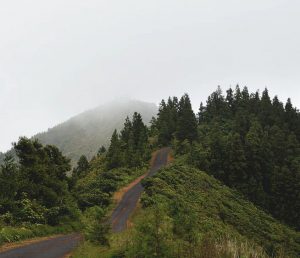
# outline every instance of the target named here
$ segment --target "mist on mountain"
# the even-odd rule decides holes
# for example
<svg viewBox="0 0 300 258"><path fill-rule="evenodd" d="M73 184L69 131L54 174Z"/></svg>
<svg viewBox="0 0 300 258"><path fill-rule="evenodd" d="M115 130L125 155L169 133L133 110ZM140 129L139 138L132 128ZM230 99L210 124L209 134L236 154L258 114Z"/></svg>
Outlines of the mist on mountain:
<svg viewBox="0 0 300 258"><path fill-rule="evenodd" d="M112 134L115 129L120 130L123 126L125 119L127 116L131 117L134 112L139 112L142 116L146 124L150 123L151 118L157 114L158 108L154 103L150 103L134 100L128 100L124 101L113 101L89 110L75 116L64 122L34 136L32 137L38 139L43 144L56 145L67 157L71 159L73 165L75 165L81 155L86 155L88 159L91 159L102 145L108 146ZM4 158L4 154L0 154L0 162Z"/></svg>

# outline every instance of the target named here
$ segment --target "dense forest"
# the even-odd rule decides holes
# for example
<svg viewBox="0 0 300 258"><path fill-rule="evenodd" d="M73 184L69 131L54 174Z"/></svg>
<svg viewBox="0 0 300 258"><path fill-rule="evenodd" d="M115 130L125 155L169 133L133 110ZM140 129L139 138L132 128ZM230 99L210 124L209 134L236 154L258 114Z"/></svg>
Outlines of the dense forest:
<svg viewBox="0 0 300 258"><path fill-rule="evenodd" d="M187 153L192 164L198 168L209 173L230 187L234 187L256 204L269 212L275 217L300 230L300 144L300 115L298 111L292 104L289 98L285 105L275 96L272 101L266 88L260 97L259 92L249 94L247 87L242 90L237 86L235 90L229 89L224 97L220 88L209 96L206 105L200 104L199 112L197 118L193 113L188 95L184 95L178 103L177 98L169 98L167 102L162 101L156 123L158 131L158 141L159 145L173 144L177 153L182 154Z"/></svg>
<svg viewBox="0 0 300 258"><path fill-rule="evenodd" d="M289 98L284 105L276 96L271 100L267 88L262 92L249 93L246 87L241 90L238 85L234 90L229 88L224 95L220 87L209 96L205 105L201 103L197 114L194 113L189 96L185 93L181 98L173 97L161 101L157 116L152 118L149 128L143 121L141 114L135 112L131 118L127 117L121 130L113 132L108 149L100 144L99 149L91 159L82 154L73 170L70 162L57 147L50 145L43 145L37 140L33 140L22 137L13 145L17 158L7 155L0 171L0 219L0 227L28 228L36 233L30 234L38 235L34 229L37 224L54 228L70 225L75 230L81 230L85 233L87 241L107 246L111 244L110 232L106 217L113 206L113 193L146 172L152 151L165 146L171 146L175 160L174 165L162 171L155 177L143 180L145 191L142 198L142 208L135 229L126 236L127 241L125 247L119 244L116 251L119 256L106 257L230 257L229 244L236 245L236 250L253 255L252 247L242 248L241 243L253 243L260 251L262 258L282 253L288 254L279 257L296 257L300 249L300 192L300 114ZM0 234L0 242L7 242L7 238ZM174 246L179 247L173 253ZM220 246L224 249L221 253Z"/></svg>

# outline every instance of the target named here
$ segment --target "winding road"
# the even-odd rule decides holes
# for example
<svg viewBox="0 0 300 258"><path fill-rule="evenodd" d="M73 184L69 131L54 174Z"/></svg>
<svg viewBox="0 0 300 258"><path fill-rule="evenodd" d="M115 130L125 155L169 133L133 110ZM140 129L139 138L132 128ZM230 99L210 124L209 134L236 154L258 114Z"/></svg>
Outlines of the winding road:
<svg viewBox="0 0 300 258"><path fill-rule="evenodd" d="M110 220L112 227L112 232L120 232L127 228L127 223L130 216L133 212L135 208L143 190L143 187L139 181L137 184L136 184L126 192L121 200L113 212L111 216ZM170 151L170 148L163 148L157 152L151 165L151 167L146 177L152 176L161 168L167 164L168 160L168 155Z"/></svg>
<svg viewBox="0 0 300 258"><path fill-rule="evenodd" d="M67 235L52 237L39 241L26 243L17 247L0 251L0 258L64 258L68 256L80 242L83 237L79 234L71 234ZM110 223L112 224L112 232L119 232L126 229L128 220L135 208L143 190L143 187L139 181L126 191L122 198L113 212L110 219ZM162 167L167 164L168 160L169 148L163 148L157 152L152 162L151 167L146 177L152 176Z"/></svg>

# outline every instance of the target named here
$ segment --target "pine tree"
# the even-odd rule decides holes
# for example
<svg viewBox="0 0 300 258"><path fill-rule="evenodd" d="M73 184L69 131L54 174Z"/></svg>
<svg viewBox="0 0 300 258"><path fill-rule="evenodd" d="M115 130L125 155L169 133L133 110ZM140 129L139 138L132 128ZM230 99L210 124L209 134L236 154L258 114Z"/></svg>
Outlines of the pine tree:
<svg viewBox="0 0 300 258"><path fill-rule="evenodd" d="M138 145L147 141L147 128L143 122L141 115L139 113L135 112L133 115L132 122L132 132L135 146L137 147Z"/></svg>
<svg viewBox="0 0 300 258"><path fill-rule="evenodd" d="M14 209L15 205L15 199L19 186L18 178L19 176L19 171L16 163L15 162L14 158L12 155L8 154L9 155L6 155L0 169L0 190L1 188L0 195L0 214L3 214Z"/></svg>
<svg viewBox="0 0 300 258"><path fill-rule="evenodd" d="M209 115L210 114L212 116L219 116L224 115L226 114L228 110L227 109L228 107L223 95L222 96L222 91L219 85L217 89L215 92L214 92L208 97L206 109Z"/></svg>
<svg viewBox="0 0 300 258"><path fill-rule="evenodd" d="M297 114L297 109L293 107L292 103L290 98L289 98L285 106L285 121L288 127L288 129L296 134L298 141L300 141L300 116L298 112Z"/></svg>
<svg viewBox="0 0 300 258"><path fill-rule="evenodd" d="M123 162L122 155L121 146L121 142L118 135L117 130L115 130L112 135L110 145L108 149L107 156L107 165L108 169L111 169L116 168L122 166Z"/></svg>
<svg viewBox="0 0 300 258"><path fill-rule="evenodd" d="M191 103L188 95L186 94L181 97L181 98L179 102L178 115L178 119L176 135L177 139L180 141L188 140L190 142L197 140L197 121L194 113L192 109Z"/></svg>
<svg viewBox="0 0 300 258"><path fill-rule="evenodd" d="M226 97L226 101L229 109L231 112L232 113L236 112L235 111L234 109L233 111L234 105L234 93L231 87L225 92L227 93Z"/></svg>
<svg viewBox="0 0 300 258"><path fill-rule="evenodd" d="M158 144L161 146L166 146L170 144L174 137L175 132L177 127L178 107L178 99L174 96L173 99L169 98L167 102L167 105L163 99L160 104L157 120L158 138Z"/></svg>
<svg viewBox="0 0 300 258"><path fill-rule="evenodd" d="M122 130L121 131L121 137L120 137L122 141L126 144L128 144L129 139L132 129L132 124L128 116L127 116L125 120L124 126Z"/></svg>
<svg viewBox="0 0 300 258"><path fill-rule="evenodd" d="M105 153L107 151L105 147L103 146L101 146L98 151L97 155L101 155Z"/></svg>
<svg viewBox="0 0 300 258"><path fill-rule="evenodd" d="M200 125L203 121L204 123L205 117L205 108L202 102L200 104L198 115L198 122Z"/></svg>
<svg viewBox="0 0 300 258"><path fill-rule="evenodd" d="M248 161L248 166L247 177L249 181L248 190L247 190L249 198L253 201L263 206L265 202L265 196L262 183L263 181L263 161L264 163L263 155L261 139L263 138L264 134L262 127L258 121L254 120L248 133L246 136L246 144L245 148L246 152L246 157Z"/></svg>
<svg viewBox="0 0 300 258"><path fill-rule="evenodd" d="M247 176L247 171L246 173L247 167L246 158L240 136L238 133L233 133L228 138L226 151L227 155L226 165L227 183L229 186L234 187L238 189L243 192L245 192Z"/></svg>
<svg viewBox="0 0 300 258"><path fill-rule="evenodd" d="M82 155L79 159L77 163L77 168L76 166L75 172L78 177L81 177L85 175L89 168L89 163L85 155Z"/></svg>

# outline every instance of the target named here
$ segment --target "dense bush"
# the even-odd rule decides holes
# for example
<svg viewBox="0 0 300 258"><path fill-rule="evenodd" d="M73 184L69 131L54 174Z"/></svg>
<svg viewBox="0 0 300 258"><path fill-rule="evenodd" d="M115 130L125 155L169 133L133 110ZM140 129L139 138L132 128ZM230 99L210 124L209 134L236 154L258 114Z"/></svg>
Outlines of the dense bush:
<svg viewBox="0 0 300 258"><path fill-rule="evenodd" d="M84 226L84 231L86 239L93 243L99 244L102 245L109 245L109 242L107 237L110 227L105 217L105 210L98 206L94 206L94 207L89 208L83 213L82 218L82 222Z"/></svg>
<svg viewBox="0 0 300 258"><path fill-rule="evenodd" d="M30 140L26 138L20 138L19 142L14 144L14 148L18 158L18 163L10 156L6 157L4 162L1 166L0 173L0 185L1 189L0 196L0 220L9 225L19 225L24 223L58 225L65 216L74 219L79 216L76 202L69 191L68 186L68 179L66 174L70 169L70 163L55 146L43 146L36 140Z"/></svg>

